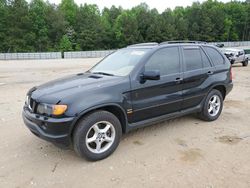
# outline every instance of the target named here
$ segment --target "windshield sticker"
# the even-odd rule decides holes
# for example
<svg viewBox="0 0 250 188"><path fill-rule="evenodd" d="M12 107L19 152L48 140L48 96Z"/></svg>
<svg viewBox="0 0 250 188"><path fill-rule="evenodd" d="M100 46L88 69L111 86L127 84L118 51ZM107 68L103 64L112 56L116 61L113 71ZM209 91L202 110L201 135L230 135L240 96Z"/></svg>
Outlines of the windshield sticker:
<svg viewBox="0 0 250 188"><path fill-rule="evenodd" d="M132 50L131 55L136 55L140 56L144 54L146 52L142 51L133 51Z"/></svg>

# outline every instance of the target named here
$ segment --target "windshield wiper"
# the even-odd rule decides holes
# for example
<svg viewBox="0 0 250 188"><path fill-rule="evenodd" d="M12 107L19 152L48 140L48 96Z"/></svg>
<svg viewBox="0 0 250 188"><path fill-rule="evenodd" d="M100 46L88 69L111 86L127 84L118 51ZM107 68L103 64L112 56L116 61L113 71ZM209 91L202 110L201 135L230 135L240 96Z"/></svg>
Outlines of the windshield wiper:
<svg viewBox="0 0 250 188"><path fill-rule="evenodd" d="M107 73L103 72L92 72L92 74L99 74L109 76L114 76L114 74Z"/></svg>

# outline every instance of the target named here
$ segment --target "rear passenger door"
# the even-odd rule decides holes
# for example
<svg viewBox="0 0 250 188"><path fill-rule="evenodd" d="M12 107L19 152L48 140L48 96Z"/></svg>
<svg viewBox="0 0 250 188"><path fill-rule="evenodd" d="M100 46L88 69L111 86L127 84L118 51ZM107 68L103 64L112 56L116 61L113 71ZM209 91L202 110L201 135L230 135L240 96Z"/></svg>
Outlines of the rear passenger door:
<svg viewBox="0 0 250 188"><path fill-rule="evenodd" d="M184 68L183 90L183 98L182 109L184 110L188 108L194 107L200 104L206 93L206 87L207 89L206 83L207 79L213 74L215 70L214 67L212 67L210 62L207 56L204 52L202 48L199 47L201 46L183 46L182 49L183 64Z"/></svg>

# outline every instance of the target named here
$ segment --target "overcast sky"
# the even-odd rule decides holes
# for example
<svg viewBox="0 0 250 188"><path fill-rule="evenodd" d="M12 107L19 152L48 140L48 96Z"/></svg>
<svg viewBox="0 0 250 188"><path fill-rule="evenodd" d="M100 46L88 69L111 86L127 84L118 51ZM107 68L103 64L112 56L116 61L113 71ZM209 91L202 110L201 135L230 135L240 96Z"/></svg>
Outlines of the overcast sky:
<svg viewBox="0 0 250 188"><path fill-rule="evenodd" d="M105 7L111 8L110 7L113 5L117 6L121 6L126 9L129 9L143 2L147 3L151 9L154 8L156 8L159 12L163 12L166 8L170 8L173 9L177 6L183 6L185 7L189 5L192 5L192 2L198 1L196 0L171 0L167 1L161 0L75 0L75 1L78 5L86 3L89 4L97 4L98 6L101 10ZM49 0L49 2L53 3L58 4L62 1L60 0ZM220 1L224 2L228 2L231 0L220 0ZM205 0L199 0L199 2L203 2Z"/></svg>

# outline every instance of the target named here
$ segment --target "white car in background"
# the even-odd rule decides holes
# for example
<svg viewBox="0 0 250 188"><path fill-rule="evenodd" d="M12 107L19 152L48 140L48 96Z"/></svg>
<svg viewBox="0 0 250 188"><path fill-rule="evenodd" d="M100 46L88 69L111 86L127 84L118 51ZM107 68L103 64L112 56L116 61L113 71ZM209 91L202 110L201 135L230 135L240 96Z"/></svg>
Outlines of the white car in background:
<svg viewBox="0 0 250 188"><path fill-rule="evenodd" d="M221 51L224 53L231 63L231 64L235 64L240 63L244 66L247 66L248 65L248 61L249 59L248 55L246 55L244 50L243 49L239 49L225 48L221 48Z"/></svg>

